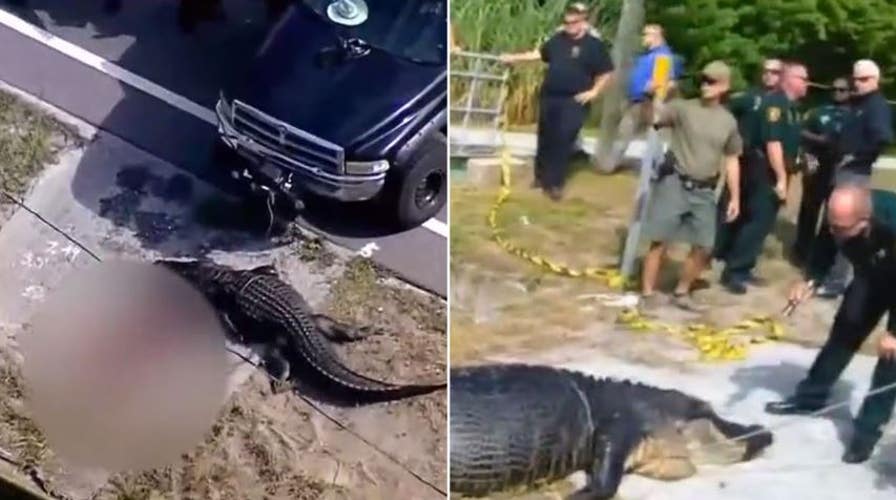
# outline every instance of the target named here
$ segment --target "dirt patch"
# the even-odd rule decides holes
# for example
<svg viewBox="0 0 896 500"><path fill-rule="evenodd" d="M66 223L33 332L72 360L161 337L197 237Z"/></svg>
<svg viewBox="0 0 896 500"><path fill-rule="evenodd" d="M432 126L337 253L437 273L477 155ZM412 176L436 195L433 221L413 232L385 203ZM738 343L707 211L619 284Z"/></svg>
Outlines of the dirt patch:
<svg viewBox="0 0 896 500"><path fill-rule="evenodd" d="M194 499L248 500L259 499L343 499L389 497L393 492L401 498L439 498L434 489L413 478L405 467L441 489L445 475L447 405L444 392L381 405L346 409L307 401L292 393L272 395L269 380L259 371L234 394L204 442L173 467L141 473L118 475L105 482L93 498L106 500L174 498ZM381 333L365 340L335 348L348 364L366 375L396 382L441 381L445 379L445 304L411 288L390 285L377 278L349 310L340 308L336 290L347 290L348 282L354 283L360 271L339 279L329 301L345 320L360 317L371 318ZM73 490L70 473L54 456L28 415L17 365L7 358L0 370L0 447L8 449L22 466L36 466L52 488L64 494ZM346 267L364 269L361 262Z"/></svg>

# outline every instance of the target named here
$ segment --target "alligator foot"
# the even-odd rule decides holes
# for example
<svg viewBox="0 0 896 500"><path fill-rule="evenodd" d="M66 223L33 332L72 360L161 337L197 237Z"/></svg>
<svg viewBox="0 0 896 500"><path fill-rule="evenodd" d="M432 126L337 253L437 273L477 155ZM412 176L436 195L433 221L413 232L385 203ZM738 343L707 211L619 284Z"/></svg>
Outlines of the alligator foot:
<svg viewBox="0 0 896 500"><path fill-rule="evenodd" d="M640 438L637 431L631 427L630 422L618 419L609 431L606 438L596 447L595 462L590 472L588 485L577 493L575 499L606 500L613 498L616 494L626 471L626 463L630 454L635 448Z"/></svg>
<svg viewBox="0 0 896 500"><path fill-rule="evenodd" d="M276 395L291 390L293 387L291 383L290 370L290 366L288 362L276 349L270 349L268 352L264 353L262 365L267 372L271 377L271 392Z"/></svg>
<svg viewBox="0 0 896 500"><path fill-rule="evenodd" d="M357 327L336 320L328 316L321 314L314 314L314 321L321 334L329 340L333 342L355 342L366 338L378 332L371 326Z"/></svg>
<svg viewBox="0 0 896 500"><path fill-rule="evenodd" d="M270 389L273 395L278 395L292 391L294 387L290 380L286 380L276 379L272 379Z"/></svg>

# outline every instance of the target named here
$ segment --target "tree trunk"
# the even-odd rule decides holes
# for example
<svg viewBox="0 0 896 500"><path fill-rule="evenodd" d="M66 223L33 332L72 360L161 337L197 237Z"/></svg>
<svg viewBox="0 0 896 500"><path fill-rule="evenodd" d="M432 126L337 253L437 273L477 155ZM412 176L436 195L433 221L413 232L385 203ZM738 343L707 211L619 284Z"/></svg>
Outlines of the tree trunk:
<svg viewBox="0 0 896 500"><path fill-rule="evenodd" d="M617 135L618 127L622 117L626 95L625 89L633 60L640 47L640 33L645 21L645 0L623 0L623 4L620 18L612 49L612 57L616 70L612 84L608 88L602 100L602 113L597 144L594 153L594 157L598 163L607 161Z"/></svg>

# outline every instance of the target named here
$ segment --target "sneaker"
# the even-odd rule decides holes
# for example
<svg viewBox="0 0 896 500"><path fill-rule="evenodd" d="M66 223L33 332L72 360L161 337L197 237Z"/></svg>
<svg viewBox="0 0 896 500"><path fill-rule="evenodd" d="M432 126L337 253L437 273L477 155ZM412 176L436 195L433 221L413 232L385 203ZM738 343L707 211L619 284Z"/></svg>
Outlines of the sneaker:
<svg viewBox="0 0 896 500"><path fill-rule="evenodd" d="M695 300L691 294L687 293L675 293L672 297L671 303L682 310L693 312L704 312L710 308L706 305Z"/></svg>
<svg viewBox="0 0 896 500"><path fill-rule="evenodd" d="M664 305L666 305L667 301L661 294L655 292L645 295L641 295L639 302L639 304L643 310L647 310L648 311L653 310Z"/></svg>

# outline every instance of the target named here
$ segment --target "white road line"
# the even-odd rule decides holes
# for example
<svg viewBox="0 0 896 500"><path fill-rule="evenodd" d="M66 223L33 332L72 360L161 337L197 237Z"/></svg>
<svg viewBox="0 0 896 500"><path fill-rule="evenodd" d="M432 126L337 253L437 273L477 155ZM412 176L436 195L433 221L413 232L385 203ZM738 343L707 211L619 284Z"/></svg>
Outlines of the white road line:
<svg viewBox="0 0 896 500"><path fill-rule="evenodd" d="M433 218L423 223L422 226L431 231L445 238L449 237L448 236L448 228L447 224L437 219Z"/></svg>
<svg viewBox="0 0 896 500"><path fill-rule="evenodd" d="M81 47L56 36L45 30L31 24L0 8L0 24L65 55L79 62L148 94L217 128L217 120L214 111L192 101L185 97L175 93L166 88L115 64ZM420 226L444 238L448 236L447 225L433 217Z"/></svg>

